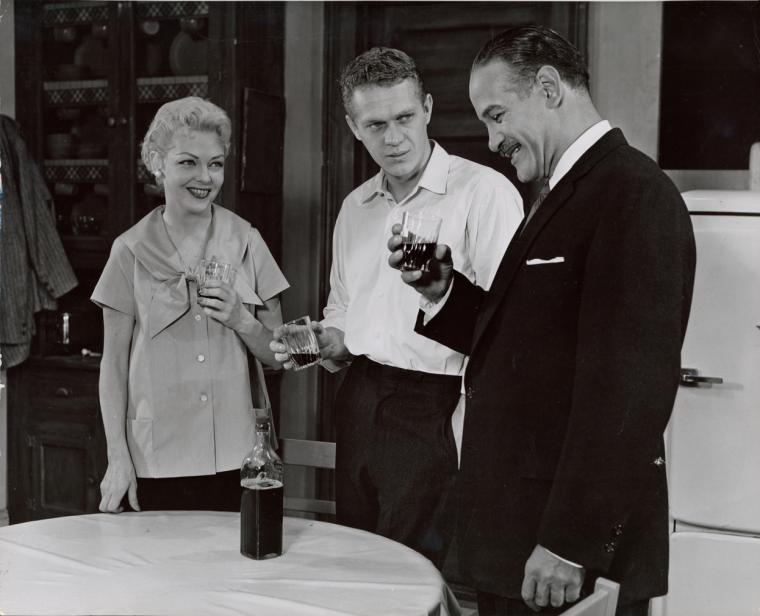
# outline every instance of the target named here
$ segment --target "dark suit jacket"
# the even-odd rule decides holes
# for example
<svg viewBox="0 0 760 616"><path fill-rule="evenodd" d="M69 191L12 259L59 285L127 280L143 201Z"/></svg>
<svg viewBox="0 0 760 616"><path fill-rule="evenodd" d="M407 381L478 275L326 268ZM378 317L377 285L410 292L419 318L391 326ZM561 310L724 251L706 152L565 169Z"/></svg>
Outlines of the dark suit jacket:
<svg viewBox="0 0 760 616"><path fill-rule="evenodd" d="M690 308L695 264L695 244L689 215L677 189L653 161L627 144L621 132L615 128L598 141L551 191L524 231L512 240L488 294L456 273L451 295L441 312L424 327L419 317L416 331L471 355L465 380L467 400L460 476L462 504L459 521L458 550L463 575L478 589L518 599L527 559L536 543L586 568L588 579L601 573L621 583L621 603L664 594L667 590L668 554L668 514L663 437L679 382L680 352ZM538 259L558 262L529 264Z"/></svg>

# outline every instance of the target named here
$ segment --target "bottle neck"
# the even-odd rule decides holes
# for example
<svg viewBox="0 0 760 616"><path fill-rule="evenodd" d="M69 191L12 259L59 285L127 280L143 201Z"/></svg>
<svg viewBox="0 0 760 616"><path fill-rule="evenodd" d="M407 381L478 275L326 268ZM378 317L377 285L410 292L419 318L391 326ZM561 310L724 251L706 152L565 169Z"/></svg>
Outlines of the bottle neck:
<svg viewBox="0 0 760 616"><path fill-rule="evenodd" d="M254 436L254 445L269 445L270 441L270 428L268 423L258 423L255 425Z"/></svg>

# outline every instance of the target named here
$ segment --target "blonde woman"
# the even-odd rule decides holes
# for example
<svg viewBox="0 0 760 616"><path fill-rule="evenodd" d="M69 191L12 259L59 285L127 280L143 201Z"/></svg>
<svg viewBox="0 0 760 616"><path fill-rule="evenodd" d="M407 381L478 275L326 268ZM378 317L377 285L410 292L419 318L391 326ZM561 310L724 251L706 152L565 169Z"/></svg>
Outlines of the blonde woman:
<svg viewBox="0 0 760 616"><path fill-rule="evenodd" d="M282 323L279 294L289 286L258 231L242 218L213 202L223 185L225 160L230 146L231 124L224 110L196 96L170 102L160 107L143 140L142 160L163 188L166 201L115 240L107 263L91 298L103 310L105 342L100 375L100 400L107 445L108 467L101 484L100 511L119 513L128 504L133 509L201 509L234 510L239 509L239 466L253 439L248 354L267 364L277 365L268 346L274 328ZM236 273L229 282L207 281L200 298L193 273L203 258L229 263Z"/></svg>

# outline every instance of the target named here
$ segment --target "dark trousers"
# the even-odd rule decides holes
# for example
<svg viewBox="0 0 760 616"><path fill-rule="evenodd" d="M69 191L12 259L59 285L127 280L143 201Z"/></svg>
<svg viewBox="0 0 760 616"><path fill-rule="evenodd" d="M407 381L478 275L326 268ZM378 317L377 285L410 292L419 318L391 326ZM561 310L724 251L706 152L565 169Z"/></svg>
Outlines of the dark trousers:
<svg viewBox="0 0 760 616"><path fill-rule="evenodd" d="M168 478L137 478L137 497L142 511L177 510L239 511L241 499L240 474L239 469L206 476ZM126 495L122 501L125 510L131 510Z"/></svg>
<svg viewBox="0 0 760 616"><path fill-rule="evenodd" d="M452 484L457 470L457 459L450 419L459 397L461 377L437 375L384 366L359 356L353 363L336 397L336 508L338 523L377 533L403 543L428 557L436 566L441 567L453 532Z"/></svg>
<svg viewBox="0 0 760 616"><path fill-rule="evenodd" d="M570 608L574 604L569 604L559 608L554 608L550 606L543 608L538 612L534 612L520 599L512 599L488 593L478 592L477 596L478 610L478 616L545 616L558 615ZM626 605L618 605L615 616L648 616L649 600L645 600Z"/></svg>

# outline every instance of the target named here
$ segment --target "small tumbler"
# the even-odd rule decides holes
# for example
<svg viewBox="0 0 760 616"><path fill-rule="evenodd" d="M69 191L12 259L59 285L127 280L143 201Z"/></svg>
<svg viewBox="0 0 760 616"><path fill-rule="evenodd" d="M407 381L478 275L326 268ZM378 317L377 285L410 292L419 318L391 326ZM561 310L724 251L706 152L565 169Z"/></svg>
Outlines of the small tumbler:
<svg viewBox="0 0 760 616"><path fill-rule="evenodd" d="M400 267L404 270L426 270L428 262L434 255L441 224L441 218L417 213L404 212L402 220L402 241L403 259Z"/></svg>
<svg viewBox="0 0 760 616"><path fill-rule="evenodd" d="M284 324L285 326L285 332L283 339L286 345L295 371L309 367L318 363L321 359L321 355L315 333L312 328L309 316L304 316Z"/></svg>
<svg viewBox="0 0 760 616"><path fill-rule="evenodd" d="M204 260L200 261L197 271L197 281L198 297L203 297L201 290L206 281L213 280L219 280L225 283L232 282L234 271L229 263L225 263L212 260Z"/></svg>

